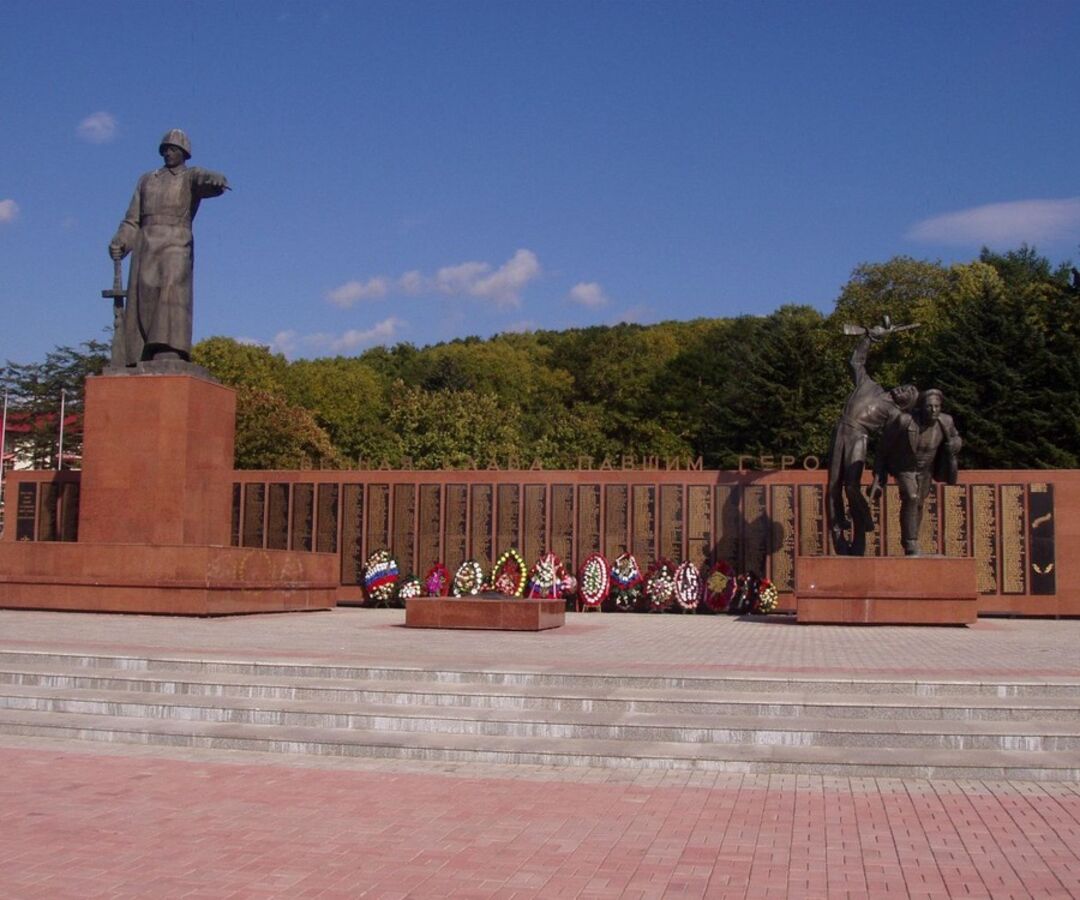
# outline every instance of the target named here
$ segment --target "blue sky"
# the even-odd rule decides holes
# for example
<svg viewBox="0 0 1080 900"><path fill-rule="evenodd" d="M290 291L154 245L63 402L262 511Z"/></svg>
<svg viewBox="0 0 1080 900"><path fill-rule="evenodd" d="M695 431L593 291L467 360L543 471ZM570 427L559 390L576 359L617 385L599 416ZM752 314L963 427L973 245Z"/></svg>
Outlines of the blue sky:
<svg viewBox="0 0 1080 900"><path fill-rule="evenodd" d="M984 243L1003 251L1026 241L1056 261L1080 258L1079 3L1073 2L560 2L176 2L172 4L0 1L0 360L35 361L54 346L101 336L112 316L99 291L112 283L107 247L139 174L160 164L156 143L169 127L184 127L194 144L193 164L225 172L235 190L203 205L196 223L195 339L218 334L265 343L294 357L358 353L378 343L435 341L521 329L763 313L793 301L829 310L854 266L903 254L948 262L970 260Z"/></svg>

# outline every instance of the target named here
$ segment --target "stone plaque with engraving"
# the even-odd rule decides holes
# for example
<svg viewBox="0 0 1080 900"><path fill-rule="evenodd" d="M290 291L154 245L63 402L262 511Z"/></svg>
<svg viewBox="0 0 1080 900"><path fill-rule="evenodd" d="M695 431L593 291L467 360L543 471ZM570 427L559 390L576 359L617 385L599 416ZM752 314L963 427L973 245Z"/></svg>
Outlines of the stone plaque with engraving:
<svg viewBox="0 0 1080 900"><path fill-rule="evenodd" d="M38 486L34 483L20 483L18 487L16 503L16 540L21 541L32 541L36 539L36 523Z"/></svg>
<svg viewBox="0 0 1080 900"><path fill-rule="evenodd" d="M632 537L631 548L643 570L647 570L657 559L656 538L656 489L654 485L644 485L638 484L631 487L632 505Z"/></svg>
<svg viewBox="0 0 1080 900"><path fill-rule="evenodd" d="M266 486L260 483L251 483L245 486L244 497L243 530L243 546L251 548L262 548L264 544L264 519Z"/></svg>
<svg viewBox="0 0 1080 900"><path fill-rule="evenodd" d="M314 485L310 483L296 483L293 487L291 533L291 549L309 551L313 549L314 505Z"/></svg>
<svg viewBox="0 0 1080 900"><path fill-rule="evenodd" d="M944 485L942 491L942 508L941 523L943 551L944 556L961 557L970 555L970 535L968 511L968 492L965 485Z"/></svg>
<svg viewBox="0 0 1080 900"><path fill-rule="evenodd" d="M368 484L367 489L367 504L365 520L366 529L365 552L367 556L381 549L390 549L390 489L388 484Z"/></svg>
<svg viewBox="0 0 1080 900"><path fill-rule="evenodd" d="M440 549L441 517L441 486L437 484L420 484L419 489L419 505L417 539L417 575L423 577L431 567L442 560Z"/></svg>
<svg viewBox="0 0 1080 900"><path fill-rule="evenodd" d="M476 559L487 572L494 564L497 554L492 545L493 521L493 485L471 485L470 554L471 558Z"/></svg>
<svg viewBox="0 0 1080 900"><path fill-rule="evenodd" d="M446 509L444 542L445 562L452 576L456 570L466 559L468 526L467 518L468 510L468 486L464 484L448 484L446 488Z"/></svg>
<svg viewBox="0 0 1080 900"><path fill-rule="evenodd" d="M40 488L39 493L37 531L37 541L56 541L58 537L57 523L57 510L59 493L56 484L50 483L43 483Z"/></svg>
<svg viewBox="0 0 1080 900"><path fill-rule="evenodd" d="M767 558L769 554L771 531L766 505L766 487L759 485L746 485L744 489L744 522L743 569L764 577L767 570Z"/></svg>
<svg viewBox="0 0 1080 900"><path fill-rule="evenodd" d="M771 490L772 530L777 539L777 544L771 553L771 579L779 592L789 592L794 590L795 553L796 537L795 512L795 489L793 485L772 485Z"/></svg>
<svg viewBox="0 0 1080 900"><path fill-rule="evenodd" d="M338 485L333 483L318 484L317 492L316 547L317 552L337 553L338 524Z"/></svg>
<svg viewBox="0 0 1080 900"><path fill-rule="evenodd" d="M799 555L816 556L825 554L824 491L820 485L798 485L798 527Z"/></svg>
<svg viewBox="0 0 1080 900"><path fill-rule="evenodd" d="M60 505L61 515L59 540L67 542L73 542L78 540L78 515L80 488L79 482L65 482L61 487L61 496Z"/></svg>
<svg viewBox="0 0 1080 900"><path fill-rule="evenodd" d="M527 566L530 566L547 551L546 514L546 486L541 484L526 484L523 490L524 497L523 501L522 524L523 533L521 549Z"/></svg>
<svg viewBox="0 0 1080 900"><path fill-rule="evenodd" d="M716 507L717 533L714 557L716 561L724 561L738 571L742 571L741 544L741 500L742 490L740 485L718 485L716 489Z"/></svg>
<svg viewBox="0 0 1080 900"><path fill-rule="evenodd" d="M994 485L982 484L970 486L972 522L972 547L976 562L977 579L979 592L985 594L997 593L998 585L997 517Z"/></svg>
<svg viewBox="0 0 1080 900"><path fill-rule="evenodd" d="M363 553L363 503L364 485L355 483L342 485L341 584L348 585L359 585L363 579L363 565L365 561Z"/></svg>
<svg viewBox="0 0 1080 900"><path fill-rule="evenodd" d="M706 485L688 485L687 490L687 559L703 570L710 562L712 547L712 489Z"/></svg>
<svg viewBox="0 0 1080 900"><path fill-rule="evenodd" d="M683 543L683 487L679 485L661 485L659 489L660 495L660 504L658 528L659 538L659 554L678 565L684 558Z"/></svg>
<svg viewBox="0 0 1080 900"><path fill-rule="evenodd" d="M416 484L395 484L392 489L393 509L392 537L390 546L398 564L401 575L416 574L415 541Z"/></svg>
<svg viewBox="0 0 1080 900"><path fill-rule="evenodd" d="M1001 563L1001 593L1006 594L1022 594L1026 592L1027 557L1024 501L1025 491L1023 484L1002 484L1000 488L1000 520L999 524Z"/></svg>
<svg viewBox="0 0 1080 900"><path fill-rule="evenodd" d="M591 554L601 552L600 486L596 484L582 484L578 486L577 537L577 558L579 566Z"/></svg>
<svg viewBox="0 0 1080 900"><path fill-rule="evenodd" d="M496 545L499 549L496 553L501 553L510 548L521 548L519 486L512 484L500 484L497 489L496 497L497 501L496 520ZM526 565L531 565L532 561L526 560Z"/></svg>
<svg viewBox="0 0 1080 900"><path fill-rule="evenodd" d="M266 547L270 549L288 550L288 534L290 485L286 483L272 483L268 485Z"/></svg>
<svg viewBox="0 0 1080 900"><path fill-rule="evenodd" d="M604 555L611 562L628 549L629 503L627 485L614 484L604 486L604 521L603 525L604 545Z"/></svg>
<svg viewBox="0 0 1080 900"><path fill-rule="evenodd" d="M241 505L242 487L240 483L234 482L232 485L232 502L230 532L230 542L232 546L239 546L240 542L241 512Z"/></svg>
<svg viewBox="0 0 1080 900"><path fill-rule="evenodd" d="M1054 506L1054 488L1052 484L1044 483L1034 483L1029 486L1030 546L1030 590L1033 595L1051 595L1056 594Z"/></svg>
<svg viewBox="0 0 1080 900"><path fill-rule="evenodd" d="M569 571L575 569L577 562L574 555L573 536L574 510L574 487L568 484L552 484L550 491L551 517L551 533L550 548L564 563Z"/></svg>

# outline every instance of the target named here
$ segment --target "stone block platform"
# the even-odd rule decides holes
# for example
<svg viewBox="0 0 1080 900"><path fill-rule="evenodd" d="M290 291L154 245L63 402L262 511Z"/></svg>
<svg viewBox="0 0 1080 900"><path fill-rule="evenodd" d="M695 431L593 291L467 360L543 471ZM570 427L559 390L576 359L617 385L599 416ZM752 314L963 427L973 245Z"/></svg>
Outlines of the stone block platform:
<svg viewBox="0 0 1080 900"><path fill-rule="evenodd" d="M510 631L543 631L565 625L565 600L542 600L488 596L455 598L436 598L422 597L410 598L406 605L406 626L418 628L467 629Z"/></svg>

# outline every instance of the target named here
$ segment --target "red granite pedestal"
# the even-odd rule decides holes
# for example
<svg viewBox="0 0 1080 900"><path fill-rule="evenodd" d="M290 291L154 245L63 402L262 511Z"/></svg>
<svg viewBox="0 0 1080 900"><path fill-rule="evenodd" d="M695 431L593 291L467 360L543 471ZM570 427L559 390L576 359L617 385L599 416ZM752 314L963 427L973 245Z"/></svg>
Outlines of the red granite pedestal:
<svg viewBox="0 0 1080 900"><path fill-rule="evenodd" d="M966 625L976 621L978 596L975 559L971 557L944 557L938 556L896 557L801 556L797 560L796 615L798 623L823 624L871 624Z"/></svg>
<svg viewBox="0 0 1080 900"><path fill-rule="evenodd" d="M557 628L565 624L565 601L509 598L466 597L456 598L414 597L406 601L406 626L421 628L535 631Z"/></svg>
<svg viewBox="0 0 1080 900"><path fill-rule="evenodd" d="M104 375L87 380L83 453L77 542L16 542L11 528L0 543L0 607L169 614L211 615L333 608L337 584L336 555L229 547L236 393L214 382L186 374Z"/></svg>

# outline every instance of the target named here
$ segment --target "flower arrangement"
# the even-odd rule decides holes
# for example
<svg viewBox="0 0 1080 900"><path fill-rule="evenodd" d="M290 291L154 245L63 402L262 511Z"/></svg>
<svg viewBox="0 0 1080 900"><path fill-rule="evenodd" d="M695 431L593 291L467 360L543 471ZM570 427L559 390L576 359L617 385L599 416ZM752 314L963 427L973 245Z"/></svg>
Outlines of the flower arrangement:
<svg viewBox="0 0 1080 900"><path fill-rule="evenodd" d="M490 576L490 585L493 590L510 597L522 597L526 584L526 568L523 558L515 548L507 549L497 560Z"/></svg>
<svg viewBox="0 0 1080 900"><path fill-rule="evenodd" d="M703 593L703 602L706 608L715 613L722 612L726 609L735 592L736 586L735 570L725 561L721 560L715 563L705 579Z"/></svg>
<svg viewBox="0 0 1080 900"><path fill-rule="evenodd" d="M400 580L397 585L396 592L396 598L403 604L410 598L422 596L422 584L418 576L412 575L408 575Z"/></svg>
<svg viewBox="0 0 1080 900"><path fill-rule="evenodd" d="M584 561L578 575L581 602L588 607L600 607L611 591L611 580L609 567L605 558L599 553L593 553Z"/></svg>
<svg viewBox="0 0 1080 900"><path fill-rule="evenodd" d="M628 552L624 552L613 562L611 570L611 584L610 595L613 599L616 607L620 611L632 611L637 605L641 596L641 587L643 580L641 569L634 555Z"/></svg>
<svg viewBox="0 0 1080 900"><path fill-rule="evenodd" d="M364 566L364 588L369 600L375 603L384 603L393 597L395 585L399 574L398 565L388 549L380 549L370 555Z"/></svg>
<svg viewBox="0 0 1080 900"><path fill-rule="evenodd" d="M445 565L438 561L429 570L422 581L425 595L429 597L447 597L450 591L451 581L450 575Z"/></svg>
<svg viewBox="0 0 1080 900"><path fill-rule="evenodd" d="M535 563L529 575L526 597L537 599L556 599L562 596L566 590L577 586L575 582L572 586L571 581L560 559L554 553L548 552Z"/></svg>
<svg viewBox="0 0 1080 900"><path fill-rule="evenodd" d="M732 597L727 606L727 612L732 615L741 615L752 612L758 590L759 578L753 573L746 573L737 576L735 580L735 589Z"/></svg>
<svg viewBox="0 0 1080 900"><path fill-rule="evenodd" d="M675 587L674 566L669 560L659 559L646 576L644 592L649 604L649 612L662 612L670 603L674 595Z"/></svg>
<svg viewBox="0 0 1080 900"><path fill-rule="evenodd" d="M678 607L684 611L691 612L697 609L702 593L702 579L699 569L693 562L684 561L676 568L674 576L674 598Z"/></svg>
<svg viewBox="0 0 1080 900"><path fill-rule="evenodd" d="M459 566L454 575L452 583L452 594L456 597L478 595L484 586L484 576L482 568L479 563L474 560L467 560Z"/></svg>
<svg viewBox="0 0 1080 900"><path fill-rule="evenodd" d="M758 584L758 589L755 602L753 605L753 611L762 614L768 614L774 611L777 607L779 594L778 590L774 584L768 579L761 579Z"/></svg>

